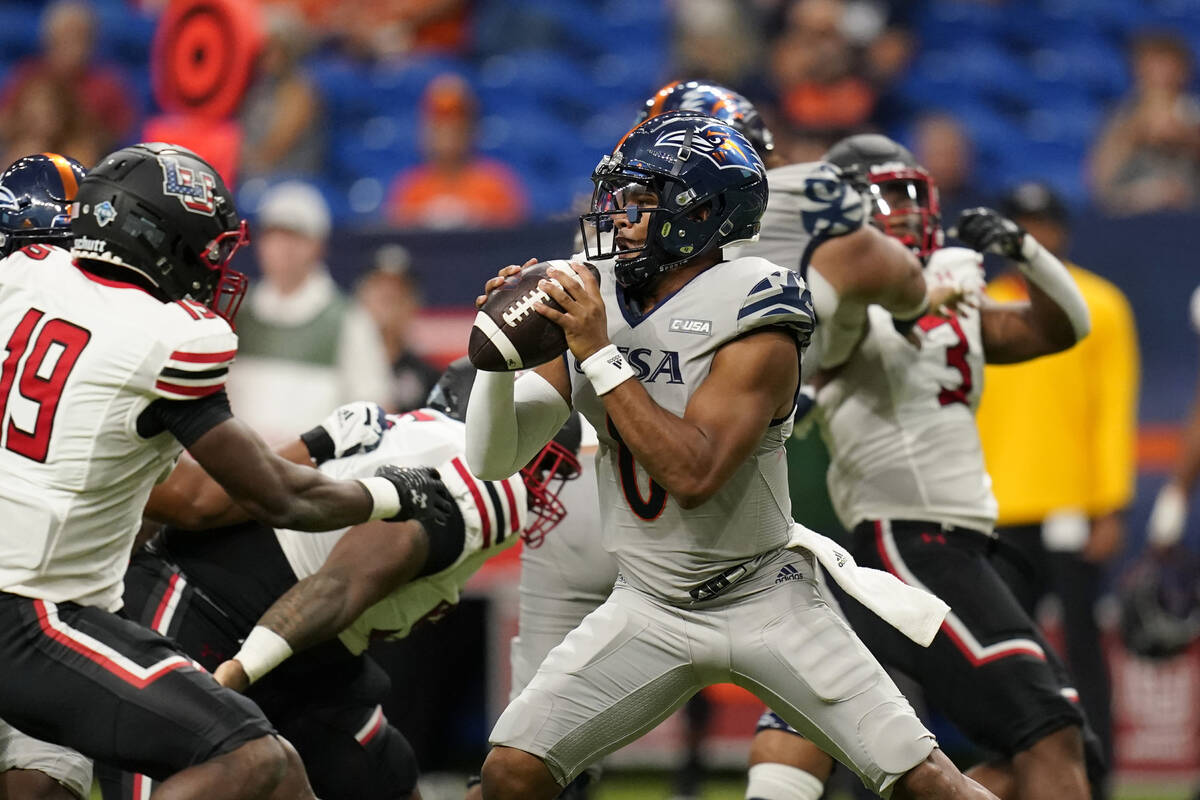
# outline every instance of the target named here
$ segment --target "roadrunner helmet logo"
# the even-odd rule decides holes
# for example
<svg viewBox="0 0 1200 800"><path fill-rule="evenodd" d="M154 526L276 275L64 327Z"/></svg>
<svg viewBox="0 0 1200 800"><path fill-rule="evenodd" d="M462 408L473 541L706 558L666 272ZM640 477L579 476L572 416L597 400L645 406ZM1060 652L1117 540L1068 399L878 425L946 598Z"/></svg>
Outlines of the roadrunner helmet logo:
<svg viewBox="0 0 1200 800"><path fill-rule="evenodd" d="M195 169L182 166L177 158L167 155L158 155L157 159L163 171L163 192L167 195L177 197L185 208L191 212L213 217L215 210L214 190L217 180L213 174L201 169Z"/></svg>
<svg viewBox="0 0 1200 800"><path fill-rule="evenodd" d="M686 145L692 153L698 154L710 161L720 169L741 169L763 174L763 169L759 158L726 132L723 123L715 122L702 128L696 129L688 144L686 130L673 130L662 135L655 142L655 147L673 147L683 152Z"/></svg>

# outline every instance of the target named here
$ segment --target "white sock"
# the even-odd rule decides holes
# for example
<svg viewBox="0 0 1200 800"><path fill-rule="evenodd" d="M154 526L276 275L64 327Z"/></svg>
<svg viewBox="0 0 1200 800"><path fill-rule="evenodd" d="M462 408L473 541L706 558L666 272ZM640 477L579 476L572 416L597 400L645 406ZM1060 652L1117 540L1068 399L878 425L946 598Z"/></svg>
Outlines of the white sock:
<svg viewBox="0 0 1200 800"><path fill-rule="evenodd" d="M823 783L813 775L799 768L777 763L759 763L749 768L746 800L819 800L823 790Z"/></svg>

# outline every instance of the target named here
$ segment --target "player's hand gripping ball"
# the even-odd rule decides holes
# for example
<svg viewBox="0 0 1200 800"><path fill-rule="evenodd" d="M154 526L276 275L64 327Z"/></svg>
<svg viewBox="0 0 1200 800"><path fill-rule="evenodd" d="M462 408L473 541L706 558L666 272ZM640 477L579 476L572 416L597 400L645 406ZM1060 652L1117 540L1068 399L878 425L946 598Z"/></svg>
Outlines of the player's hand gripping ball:
<svg viewBox="0 0 1200 800"><path fill-rule="evenodd" d="M567 349L567 339L562 328L535 311L534 306L539 302L561 312L561 306L538 285L544 279L559 282L546 274L548 269L556 267L556 274L567 274L582 286L580 280L566 261L535 262L532 258L521 267L513 266L506 267L485 285L485 293L477 301L478 313L470 335L468 353L471 363L479 370L498 372L526 369L548 362L562 355ZM599 283L599 273L592 264L585 265Z"/></svg>

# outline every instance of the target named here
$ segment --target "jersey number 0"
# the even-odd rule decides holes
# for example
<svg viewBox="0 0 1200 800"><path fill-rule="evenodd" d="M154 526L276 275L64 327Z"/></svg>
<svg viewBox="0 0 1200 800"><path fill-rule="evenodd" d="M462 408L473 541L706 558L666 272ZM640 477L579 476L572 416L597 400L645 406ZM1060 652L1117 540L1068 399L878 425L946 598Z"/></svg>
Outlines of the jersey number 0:
<svg viewBox="0 0 1200 800"><path fill-rule="evenodd" d="M632 452L624 442L611 418L606 417L606 426L611 437L618 443L618 466L622 492L631 510L636 516L646 521L656 520L665 509L668 495L666 490L651 477L648 498L644 498L638 480L636 462Z"/></svg>

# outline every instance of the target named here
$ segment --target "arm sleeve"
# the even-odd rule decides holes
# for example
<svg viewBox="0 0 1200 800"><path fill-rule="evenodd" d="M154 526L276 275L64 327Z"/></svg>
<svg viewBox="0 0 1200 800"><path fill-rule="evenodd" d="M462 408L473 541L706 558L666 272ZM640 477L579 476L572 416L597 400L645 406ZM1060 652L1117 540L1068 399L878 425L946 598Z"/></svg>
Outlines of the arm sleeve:
<svg viewBox="0 0 1200 800"><path fill-rule="evenodd" d="M489 480L500 480L514 474L528 463L565 423L570 413L570 407L554 387L537 373L529 372L514 380L513 373L479 371L472 389L466 415L466 457L471 470L477 477Z"/></svg>
<svg viewBox="0 0 1200 800"><path fill-rule="evenodd" d="M1094 395L1090 404L1094 415L1092 433L1094 453L1089 512L1096 517L1125 507L1132 498L1135 478L1137 406L1140 364L1135 325L1129 303L1112 287L1107 294L1091 304L1093 328L1088 344L1089 362L1088 372L1094 379Z"/></svg>
<svg viewBox="0 0 1200 800"><path fill-rule="evenodd" d="M204 434L233 416L225 390L218 391L193 400L170 400L161 398L152 402L137 418L137 432L145 439L165 431L169 431L187 449Z"/></svg>
<svg viewBox="0 0 1200 800"><path fill-rule="evenodd" d="M339 403L365 399L379 403L390 409L392 399L389 395L389 380L390 368L381 336L376 325L366 312L357 306L352 306L348 311L344 320L338 348L338 370L340 389Z"/></svg>

